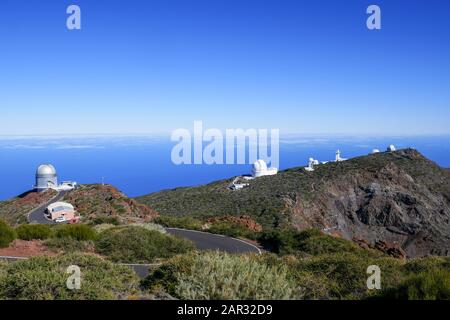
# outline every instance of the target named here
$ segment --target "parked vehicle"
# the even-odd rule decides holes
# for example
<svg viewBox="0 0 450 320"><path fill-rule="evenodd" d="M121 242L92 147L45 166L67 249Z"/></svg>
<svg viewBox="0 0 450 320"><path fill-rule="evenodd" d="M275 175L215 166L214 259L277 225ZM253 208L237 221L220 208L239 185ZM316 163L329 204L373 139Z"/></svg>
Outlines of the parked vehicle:
<svg viewBox="0 0 450 320"><path fill-rule="evenodd" d="M55 223L61 223L66 221L66 218L64 217L59 217L53 221L57 222Z"/></svg>

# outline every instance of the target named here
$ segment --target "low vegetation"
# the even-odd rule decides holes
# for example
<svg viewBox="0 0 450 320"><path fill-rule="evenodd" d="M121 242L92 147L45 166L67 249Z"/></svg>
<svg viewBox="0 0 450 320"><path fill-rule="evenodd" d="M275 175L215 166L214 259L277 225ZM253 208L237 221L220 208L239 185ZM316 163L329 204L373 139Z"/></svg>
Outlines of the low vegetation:
<svg viewBox="0 0 450 320"><path fill-rule="evenodd" d="M397 286L383 291L383 293L378 296L379 298L409 300L450 300L450 270L429 270L418 274L409 276Z"/></svg>
<svg viewBox="0 0 450 320"><path fill-rule="evenodd" d="M32 240L38 239L39 240L44 240L49 238L53 236L54 235L54 231L51 227L47 225L37 224L28 224L24 225L20 225L20 226L16 228L17 237L20 239L29 241Z"/></svg>
<svg viewBox="0 0 450 320"><path fill-rule="evenodd" d="M233 255L216 252L208 252L206 253L195 253L175 258L149 276L143 284L150 290L162 287L167 288L171 294L179 298L196 300L201 299L209 300L222 299L292 299L301 297L301 292L292 279L288 279L288 272L286 268L280 265L274 266L268 264L252 255Z"/></svg>
<svg viewBox="0 0 450 320"><path fill-rule="evenodd" d="M87 225L81 224L63 224L65 225L60 225L56 227L56 237L66 239L70 238L74 240L81 241L95 240L97 238L97 234L94 229L93 229Z"/></svg>
<svg viewBox="0 0 450 320"><path fill-rule="evenodd" d="M259 234L248 229L243 226L236 223L225 221L218 221L213 223L206 231L213 233L218 234L226 235L232 237L239 238L256 239Z"/></svg>
<svg viewBox="0 0 450 320"><path fill-rule="evenodd" d="M183 229L196 230L202 230L203 226L203 225L202 221L193 217L189 216L180 217L172 216L160 216L156 218L155 218L154 222L165 227L179 228Z"/></svg>
<svg viewBox="0 0 450 320"><path fill-rule="evenodd" d="M287 229L283 230L277 230L261 233L258 239L261 244L267 250L282 255L302 253L312 255L318 255L328 253L353 252L362 252L366 251L362 249L353 242L340 238L330 236L323 233L316 229L311 229L304 231L300 231L292 229Z"/></svg>
<svg viewBox="0 0 450 320"><path fill-rule="evenodd" d="M130 267L117 265L93 255L75 253L56 257L36 257L0 266L0 299L7 299L16 300L20 299L35 300L86 300L125 299L138 293L139 280ZM82 282L79 290L71 290L67 288L66 282L71 273L67 273L67 268L72 265L78 266L82 272Z"/></svg>
<svg viewBox="0 0 450 320"><path fill-rule="evenodd" d="M11 242L15 239L17 235L13 228L10 227L5 221L1 220L0 221L0 248L8 247Z"/></svg>
<svg viewBox="0 0 450 320"><path fill-rule="evenodd" d="M185 253L194 249L193 244L189 241L169 235L163 234L161 232L136 226L128 226L124 227L115 227L102 232L96 242L96 251L111 260L116 262L129 263L150 263L159 258L169 258L177 254Z"/></svg>
<svg viewBox="0 0 450 320"><path fill-rule="evenodd" d="M86 252L95 252L95 245L94 241L90 240L78 240L71 238L52 238L45 240L44 245L54 252L61 253Z"/></svg>

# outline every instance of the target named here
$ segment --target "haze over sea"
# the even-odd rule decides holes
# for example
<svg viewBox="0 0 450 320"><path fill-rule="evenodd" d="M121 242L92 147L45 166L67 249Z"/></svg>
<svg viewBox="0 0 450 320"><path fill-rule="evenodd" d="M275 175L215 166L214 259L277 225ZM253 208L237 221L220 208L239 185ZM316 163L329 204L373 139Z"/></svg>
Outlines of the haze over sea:
<svg viewBox="0 0 450 320"><path fill-rule="evenodd" d="M0 136L0 200L4 200L18 195L30 189L34 183L35 170L40 163L51 163L57 168L59 181L74 180L82 184L104 182L113 185L131 197L147 194L164 189L202 184L251 172L251 165L174 165L171 160L171 150L176 143L171 141L169 136L155 136L44 136L40 137L22 136ZM398 148L413 147L442 167L450 167L450 136L425 136L365 137L359 136L292 135L280 137L280 169L306 165L309 157L324 161L334 159L335 151L340 148L343 157L348 158L369 154L374 147L384 151L389 144L393 144Z"/></svg>

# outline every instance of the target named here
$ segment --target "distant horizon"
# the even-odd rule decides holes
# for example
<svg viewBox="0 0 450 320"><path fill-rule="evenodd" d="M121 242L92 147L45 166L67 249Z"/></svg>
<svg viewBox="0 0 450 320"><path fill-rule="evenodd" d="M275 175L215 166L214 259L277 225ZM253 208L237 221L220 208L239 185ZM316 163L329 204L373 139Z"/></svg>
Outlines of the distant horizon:
<svg viewBox="0 0 450 320"><path fill-rule="evenodd" d="M47 137L40 139L26 138L21 140L12 138L0 139L0 175L8 184L0 187L0 199L5 200L18 195L29 189L34 182L35 171L39 164L50 163L55 166L60 180L73 180L85 184L101 182L103 176L105 183L113 185L131 197L150 193L165 189L202 184L251 172L251 164L219 165L175 165L171 159L171 151L176 142L170 142L170 137L157 138L145 136L137 137L124 136L82 137ZM374 148L384 151L392 143L399 149L411 147L444 168L450 168L450 136L378 137L348 136L332 137L318 136L310 137L298 136L280 136L280 170L307 165L309 157L323 161L334 160L336 150L340 149L343 159L370 154Z"/></svg>

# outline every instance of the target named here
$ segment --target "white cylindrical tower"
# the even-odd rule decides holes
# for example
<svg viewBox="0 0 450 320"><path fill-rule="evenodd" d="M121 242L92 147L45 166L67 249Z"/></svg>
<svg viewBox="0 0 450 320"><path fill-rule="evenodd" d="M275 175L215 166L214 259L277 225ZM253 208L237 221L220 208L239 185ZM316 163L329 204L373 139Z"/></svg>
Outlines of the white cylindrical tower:
<svg viewBox="0 0 450 320"><path fill-rule="evenodd" d="M50 188L58 187L57 186L57 175L56 170L53 165L49 164L42 164L37 168L36 175L36 183L35 187L38 192L42 192Z"/></svg>

